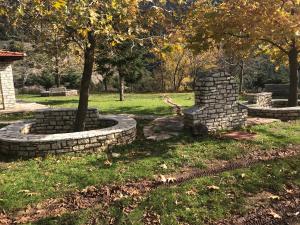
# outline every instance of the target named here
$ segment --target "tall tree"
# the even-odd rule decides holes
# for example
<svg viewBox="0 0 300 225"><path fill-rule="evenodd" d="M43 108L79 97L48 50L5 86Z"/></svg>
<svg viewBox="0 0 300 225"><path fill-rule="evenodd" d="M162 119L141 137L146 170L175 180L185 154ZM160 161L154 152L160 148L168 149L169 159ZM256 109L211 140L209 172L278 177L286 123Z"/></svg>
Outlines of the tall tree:
<svg viewBox="0 0 300 225"><path fill-rule="evenodd" d="M124 91L125 93L125 82L133 83L140 79L144 75L148 73L146 66L147 66L147 58L145 57L146 49L145 47L138 45L128 41L125 41L121 43L114 43L113 46L106 45L106 46L106 50L101 52L97 57L97 66L98 64L97 70L99 70L103 73L110 75L113 73L117 73L119 78L119 93L120 101L125 101ZM102 47L103 50L105 47Z"/></svg>
<svg viewBox="0 0 300 225"><path fill-rule="evenodd" d="M125 36L130 36L128 32L136 16L138 4L137 0L76 0L23 0L19 6L20 20L24 24L31 24L40 26L31 26L32 34L36 34L40 35L44 33L46 28L45 24L50 24L63 33L65 43L74 43L80 48L83 53L84 63L81 82L79 103L74 130L79 131L84 130L85 124L85 120L88 106L89 90L94 64L97 42L107 39L120 40ZM117 29L114 31L113 23L113 19L118 19L127 29L122 29L127 33L119 33Z"/></svg>
<svg viewBox="0 0 300 225"><path fill-rule="evenodd" d="M206 0L202 0L195 3L189 22L189 26L191 32L190 45L195 51L201 51L206 50L218 45L224 48L233 48L237 51L251 51L254 49L270 55L274 58L281 60L289 65L290 75L290 94L288 104L290 106L296 106L298 98L298 73L300 45L300 1L296 0L254 0L250 1L246 0L223 0L222 3L216 4Z"/></svg>

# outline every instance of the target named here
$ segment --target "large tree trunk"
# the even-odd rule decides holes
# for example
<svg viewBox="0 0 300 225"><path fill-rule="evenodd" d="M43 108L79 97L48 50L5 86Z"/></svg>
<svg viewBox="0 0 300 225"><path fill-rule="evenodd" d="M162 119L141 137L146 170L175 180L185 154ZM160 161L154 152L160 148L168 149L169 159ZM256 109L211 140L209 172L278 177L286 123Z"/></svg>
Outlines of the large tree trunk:
<svg viewBox="0 0 300 225"><path fill-rule="evenodd" d="M75 132L82 131L85 129L85 121L88 108L89 89L91 80L94 62L94 58L95 46L96 46L94 34L93 32L89 32L88 35L88 40L89 44L86 47L84 53L84 66L83 73L81 81L80 94L78 109L76 116L74 130Z"/></svg>
<svg viewBox="0 0 300 225"><path fill-rule="evenodd" d="M245 68L244 63L244 61L242 61L241 64L241 70L239 76L239 93L242 93L243 89L244 77L244 66Z"/></svg>
<svg viewBox="0 0 300 225"><path fill-rule="evenodd" d="M104 91L107 92L108 91L107 78L104 78L103 81L104 87Z"/></svg>
<svg viewBox="0 0 300 225"><path fill-rule="evenodd" d="M61 77L59 71L59 52L58 41L56 37L55 42L56 43L55 50L55 82L57 87L60 87L61 83Z"/></svg>
<svg viewBox="0 0 300 225"><path fill-rule="evenodd" d="M290 107L294 107L298 105L298 84L299 80L298 75L298 69L299 65L298 58L298 52L296 47L295 47L291 49L289 53L289 60L290 78L290 92L288 102L288 106Z"/></svg>
<svg viewBox="0 0 300 225"><path fill-rule="evenodd" d="M59 71L58 63L56 63L55 68L55 83L57 87L60 87L61 85L61 77Z"/></svg>
<svg viewBox="0 0 300 225"><path fill-rule="evenodd" d="M124 97L125 83L125 77L123 75L119 75L119 89L120 101L124 101Z"/></svg>

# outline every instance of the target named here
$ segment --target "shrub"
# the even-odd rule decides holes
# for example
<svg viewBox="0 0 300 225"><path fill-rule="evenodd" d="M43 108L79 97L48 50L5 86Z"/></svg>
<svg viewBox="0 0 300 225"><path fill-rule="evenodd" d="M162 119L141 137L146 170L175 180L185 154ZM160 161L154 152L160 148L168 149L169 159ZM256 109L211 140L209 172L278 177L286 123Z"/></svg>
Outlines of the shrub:
<svg viewBox="0 0 300 225"><path fill-rule="evenodd" d="M81 78L81 74L77 73L74 71L70 71L70 72L62 76L62 82L66 88L67 87L69 89L79 89L80 85Z"/></svg>
<svg viewBox="0 0 300 225"><path fill-rule="evenodd" d="M27 85L29 84L34 85L38 85L44 87L46 89L48 89L54 86L55 84L55 75L46 71L43 71L41 75L34 75L31 80L26 83Z"/></svg>

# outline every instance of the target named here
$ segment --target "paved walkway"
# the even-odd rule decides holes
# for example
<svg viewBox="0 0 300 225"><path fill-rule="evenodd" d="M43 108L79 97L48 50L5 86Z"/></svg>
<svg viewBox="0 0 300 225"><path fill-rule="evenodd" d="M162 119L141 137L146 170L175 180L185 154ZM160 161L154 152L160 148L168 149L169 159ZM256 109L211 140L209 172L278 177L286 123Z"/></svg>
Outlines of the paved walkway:
<svg viewBox="0 0 300 225"><path fill-rule="evenodd" d="M41 109L45 109L49 108L48 106L36 103L29 103L18 101L16 105L13 109L10 109L0 110L0 115L3 114L23 113L28 112L33 112Z"/></svg>
<svg viewBox="0 0 300 225"><path fill-rule="evenodd" d="M145 126L143 132L144 130L144 134L145 138L149 140L153 140L157 141L166 140L179 135L183 130L184 129L184 125L182 117L178 116L168 116L164 117L160 117L154 120L153 121L149 126Z"/></svg>

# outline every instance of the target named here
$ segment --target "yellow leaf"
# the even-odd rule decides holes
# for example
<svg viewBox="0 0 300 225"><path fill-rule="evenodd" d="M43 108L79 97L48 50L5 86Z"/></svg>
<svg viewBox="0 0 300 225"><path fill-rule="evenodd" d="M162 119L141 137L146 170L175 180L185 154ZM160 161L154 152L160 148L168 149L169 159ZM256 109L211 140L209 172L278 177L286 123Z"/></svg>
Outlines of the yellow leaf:
<svg viewBox="0 0 300 225"><path fill-rule="evenodd" d="M65 6L66 6L66 1L64 0L58 0L54 2L53 7L57 9L59 9Z"/></svg>

